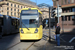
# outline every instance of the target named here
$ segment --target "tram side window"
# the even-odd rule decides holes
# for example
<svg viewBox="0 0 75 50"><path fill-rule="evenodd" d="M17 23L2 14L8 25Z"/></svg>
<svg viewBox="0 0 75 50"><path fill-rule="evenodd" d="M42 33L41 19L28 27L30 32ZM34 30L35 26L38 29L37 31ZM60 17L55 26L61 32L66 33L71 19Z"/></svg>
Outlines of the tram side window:
<svg viewBox="0 0 75 50"><path fill-rule="evenodd" d="M12 19L12 25L15 26L16 26L16 19Z"/></svg>
<svg viewBox="0 0 75 50"><path fill-rule="evenodd" d="M20 22L19 24L19 20L17 20L17 26L19 26Z"/></svg>
<svg viewBox="0 0 75 50"><path fill-rule="evenodd" d="M0 25L3 25L3 18L0 18Z"/></svg>
<svg viewBox="0 0 75 50"><path fill-rule="evenodd" d="M16 20L16 30L19 26L19 20Z"/></svg>
<svg viewBox="0 0 75 50"><path fill-rule="evenodd" d="M39 14L39 25L42 25L42 16L43 15Z"/></svg>

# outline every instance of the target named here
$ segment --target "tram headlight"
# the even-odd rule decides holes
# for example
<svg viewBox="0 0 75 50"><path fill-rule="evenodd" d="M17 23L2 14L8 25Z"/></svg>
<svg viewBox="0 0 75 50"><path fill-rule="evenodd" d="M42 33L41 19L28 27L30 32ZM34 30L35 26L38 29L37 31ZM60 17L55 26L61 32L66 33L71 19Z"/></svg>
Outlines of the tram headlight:
<svg viewBox="0 0 75 50"><path fill-rule="evenodd" d="M38 31L38 29L36 29L34 33L37 33Z"/></svg>
<svg viewBox="0 0 75 50"><path fill-rule="evenodd" d="M24 29L21 29L21 33L24 33L23 30Z"/></svg>

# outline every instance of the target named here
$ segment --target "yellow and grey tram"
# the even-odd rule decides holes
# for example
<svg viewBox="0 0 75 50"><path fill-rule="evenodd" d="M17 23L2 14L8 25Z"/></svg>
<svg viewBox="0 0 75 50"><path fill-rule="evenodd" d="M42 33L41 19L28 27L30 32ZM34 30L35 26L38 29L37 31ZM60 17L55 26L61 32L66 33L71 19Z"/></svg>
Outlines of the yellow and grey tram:
<svg viewBox="0 0 75 50"><path fill-rule="evenodd" d="M42 12L36 8L23 8L22 10L21 8L20 15L20 30L19 28L20 34L20 40L37 40L41 39L43 34L42 29Z"/></svg>
<svg viewBox="0 0 75 50"><path fill-rule="evenodd" d="M20 18L12 17L13 16L4 15L0 14L0 27L3 29L0 29L1 31L0 35L2 38L2 35L5 35L17 33L19 32L19 22Z"/></svg>

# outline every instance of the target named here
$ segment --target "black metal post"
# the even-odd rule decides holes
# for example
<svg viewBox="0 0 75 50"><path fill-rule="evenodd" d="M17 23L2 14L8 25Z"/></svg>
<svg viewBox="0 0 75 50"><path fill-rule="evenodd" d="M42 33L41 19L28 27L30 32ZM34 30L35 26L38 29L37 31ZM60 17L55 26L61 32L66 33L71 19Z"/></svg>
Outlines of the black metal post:
<svg viewBox="0 0 75 50"><path fill-rule="evenodd" d="M63 18L62 23L62 32L64 32L63 24L64 20L64 17L61 18Z"/></svg>
<svg viewBox="0 0 75 50"><path fill-rule="evenodd" d="M50 6L49 8L49 42L51 42L51 38L50 29Z"/></svg>

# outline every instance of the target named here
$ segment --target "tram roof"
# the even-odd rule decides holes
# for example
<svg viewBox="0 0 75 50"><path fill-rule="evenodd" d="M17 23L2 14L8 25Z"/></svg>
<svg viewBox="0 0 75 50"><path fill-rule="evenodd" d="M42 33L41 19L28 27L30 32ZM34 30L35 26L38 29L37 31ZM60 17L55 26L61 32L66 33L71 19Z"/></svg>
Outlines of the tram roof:
<svg viewBox="0 0 75 50"><path fill-rule="evenodd" d="M21 19L16 17L11 16L10 15L11 18L16 19Z"/></svg>
<svg viewBox="0 0 75 50"><path fill-rule="evenodd" d="M38 12L42 14L42 12L37 8L25 8L21 9L20 14L22 10L29 10L29 9L32 10L38 10Z"/></svg>

